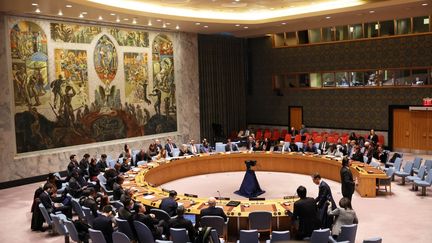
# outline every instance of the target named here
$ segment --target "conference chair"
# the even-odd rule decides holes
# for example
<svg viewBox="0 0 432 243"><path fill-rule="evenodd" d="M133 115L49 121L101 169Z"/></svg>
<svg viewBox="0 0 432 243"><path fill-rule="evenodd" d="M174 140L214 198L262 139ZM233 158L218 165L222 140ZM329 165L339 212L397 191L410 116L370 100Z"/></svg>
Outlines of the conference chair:
<svg viewBox="0 0 432 243"><path fill-rule="evenodd" d="M225 144L221 143L217 142L219 143L216 143L215 148L215 152L225 152Z"/></svg>
<svg viewBox="0 0 432 243"><path fill-rule="evenodd" d="M211 227L217 231L218 235L223 237L226 241L227 239L227 226L229 219L228 217L226 223L223 218L220 216L203 216L200 220L200 226L203 227Z"/></svg>
<svg viewBox="0 0 432 243"><path fill-rule="evenodd" d="M320 243L327 242L330 236L330 229L326 228L328 229L322 229L314 230L310 238L310 243Z"/></svg>
<svg viewBox="0 0 432 243"><path fill-rule="evenodd" d="M107 159L108 164L109 168L114 168L115 165L117 161L113 159ZM119 159L120 161L120 158Z"/></svg>
<svg viewBox="0 0 432 243"><path fill-rule="evenodd" d="M93 226L93 224L95 217L92 212L91 209L84 206L81 206L82 210L84 213L86 221L90 226Z"/></svg>
<svg viewBox="0 0 432 243"><path fill-rule="evenodd" d="M103 234L100 230L95 230L90 228L89 230L88 228L90 238L92 242L93 243L106 243L106 241Z"/></svg>
<svg viewBox="0 0 432 243"><path fill-rule="evenodd" d="M131 241L126 234L116 231L118 232L113 232L112 236L113 240L113 243L130 243Z"/></svg>
<svg viewBox="0 0 432 243"><path fill-rule="evenodd" d="M254 211L249 214L249 229L252 230L256 230L259 232L267 232L267 231L271 233L272 227L272 213L267 211Z"/></svg>
<svg viewBox="0 0 432 243"><path fill-rule="evenodd" d="M170 228L170 236L173 243L186 243L190 242L190 240L188 234L188 233L185 228Z"/></svg>
<svg viewBox="0 0 432 243"><path fill-rule="evenodd" d="M424 177L426 173L426 166L422 165L419 169L418 173L417 174L417 175L408 176L406 177L406 181L407 181L410 182L408 181L414 182L416 180L423 180ZM412 188L415 192L417 189L417 188L414 184L413 182L412 187Z"/></svg>
<svg viewBox="0 0 432 243"><path fill-rule="evenodd" d="M380 237L373 237L375 238L371 238L363 240L363 243L382 243L382 238Z"/></svg>
<svg viewBox="0 0 432 243"><path fill-rule="evenodd" d="M117 223L119 232L120 232L126 235L129 239L133 239L135 238L133 232L129 223L127 220L124 220L119 218L115 218L115 219Z"/></svg>
<svg viewBox="0 0 432 243"><path fill-rule="evenodd" d="M378 168L380 165L380 163L376 161L375 162L373 158L369 165L373 167Z"/></svg>
<svg viewBox="0 0 432 243"><path fill-rule="evenodd" d="M411 175L413 167L413 162L409 161L404 165L403 171L395 171L394 175L402 178L402 182L401 185L405 185L405 179L406 177Z"/></svg>
<svg viewBox="0 0 432 243"><path fill-rule="evenodd" d="M43 216L45 221L48 225L50 227L52 227L52 220L49 215L47 209L43 206L42 202L41 204L40 202L38 206Z"/></svg>
<svg viewBox="0 0 432 243"><path fill-rule="evenodd" d="M115 208L117 209L115 210L121 209L119 208L124 207L123 203L118 200L114 201L110 201L110 204Z"/></svg>
<svg viewBox="0 0 432 243"><path fill-rule="evenodd" d="M78 199L72 198L71 202L73 211L75 211L75 214L76 212L78 216L81 220L86 221L86 218L83 210L82 209L81 205L79 204Z"/></svg>
<svg viewBox="0 0 432 243"><path fill-rule="evenodd" d="M238 243L259 243L259 235L257 230L240 230L240 234L239 239L237 242Z"/></svg>
<svg viewBox="0 0 432 243"><path fill-rule="evenodd" d="M134 226L136 230L138 238L138 242L141 243L153 243L154 241L153 235L147 226L141 222L137 221L134 221Z"/></svg>
<svg viewBox="0 0 432 243"><path fill-rule="evenodd" d="M421 165L421 163L423 159L424 158L416 157L415 156L413 163L413 165L412 174L410 175L417 174Z"/></svg>
<svg viewBox="0 0 432 243"><path fill-rule="evenodd" d="M299 150L302 150L303 148L303 143L301 142L295 142L296 146L297 145Z"/></svg>
<svg viewBox="0 0 432 243"><path fill-rule="evenodd" d="M103 173L99 173L97 177L97 178L101 185L102 184L106 184L106 182L107 182L105 177L104 177Z"/></svg>
<svg viewBox="0 0 432 243"><path fill-rule="evenodd" d="M73 222L72 222L68 220L63 220L64 224L66 228L69 233L70 239L73 241L77 242L81 242L79 238L78 233Z"/></svg>
<svg viewBox="0 0 432 243"><path fill-rule="evenodd" d="M288 231L273 231L271 235L271 239L270 240L266 240L266 243L284 242L286 242L290 240L290 231L286 230Z"/></svg>
<svg viewBox="0 0 432 243"><path fill-rule="evenodd" d="M138 161L137 164L137 166L139 166L147 164L147 161Z"/></svg>
<svg viewBox="0 0 432 243"><path fill-rule="evenodd" d="M212 229L210 235L213 242L214 243L222 243L226 242L224 240L219 238L217 231L214 229Z"/></svg>
<svg viewBox="0 0 432 243"><path fill-rule="evenodd" d="M351 243L355 243L355 239L357 230L357 224L352 224L350 225L342 225L340 234L339 235L336 240L331 236L329 236L329 242L342 242L347 241Z"/></svg>
<svg viewBox="0 0 432 243"><path fill-rule="evenodd" d="M423 180L418 180L414 181L414 184L417 186L422 187L421 197L426 195L426 187L430 187L432 184L432 169L430 169L425 179Z"/></svg>
<svg viewBox="0 0 432 243"><path fill-rule="evenodd" d="M388 168L385 168L384 171L386 171L390 168L393 168L394 172L396 171L400 171L400 168L402 163L402 159L398 158L394 161L396 162L391 164L393 165ZM394 181L394 173L392 176L392 181Z"/></svg>
<svg viewBox="0 0 432 243"><path fill-rule="evenodd" d="M59 215L54 214L50 214L52 221L53 225L53 229L59 234L64 236L65 239L65 243L68 243L69 241L69 234L67 230L62 221L62 220L67 218L66 217L64 214L57 214Z"/></svg>
<svg viewBox="0 0 432 243"><path fill-rule="evenodd" d="M426 166L426 171L430 171L428 170L432 169L432 160L426 160L424 165Z"/></svg>
<svg viewBox="0 0 432 243"><path fill-rule="evenodd" d="M394 162L395 163L389 162L385 163L386 167L392 167L396 166L396 163L399 162L401 163L403 159L401 158L403 157L397 157Z"/></svg>
<svg viewBox="0 0 432 243"><path fill-rule="evenodd" d="M155 209L155 208L150 210L150 213L154 214L156 219L159 221L164 220L166 222L168 222L171 218L168 213L163 210L159 209Z"/></svg>
<svg viewBox="0 0 432 243"><path fill-rule="evenodd" d="M382 178L378 179L378 192L383 184L384 187L385 185L385 190L387 193L387 186L389 186L389 191L391 195L391 183L394 173L394 167L392 167L387 169L385 173L386 173L386 178Z"/></svg>

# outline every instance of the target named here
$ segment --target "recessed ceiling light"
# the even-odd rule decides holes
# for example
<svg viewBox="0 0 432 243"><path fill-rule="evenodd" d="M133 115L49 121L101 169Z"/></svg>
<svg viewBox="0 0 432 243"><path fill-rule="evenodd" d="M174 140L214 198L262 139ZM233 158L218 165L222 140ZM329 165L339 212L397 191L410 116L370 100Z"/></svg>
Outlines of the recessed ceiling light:
<svg viewBox="0 0 432 243"><path fill-rule="evenodd" d="M176 28L177 30L180 29L179 25L177 25Z"/></svg>
<svg viewBox="0 0 432 243"><path fill-rule="evenodd" d="M280 24L285 25L287 24L284 22Z"/></svg>
<svg viewBox="0 0 432 243"><path fill-rule="evenodd" d="M240 0L235 0L236 2L240 2Z"/></svg>
<svg viewBox="0 0 432 243"><path fill-rule="evenodd" d="M148 26L152 26L152 23L149 19L148 24Z"/></svg>
<svg viewBox="0 0 432 243"><path fill-rule="evenodd" d="M32 6L38 6L38 3L32 3Z"/></svg>
<svg viewBox="0 0 432 243"><path fill-rule="evenodd" d="M272 8L271 6L270 10L274 10L273 6Z"/></svg>
<svg viewBox="0 0 432 243"><path fill-rule="evenodd" d="M133 18L132 24L137 24L137 22L136 18Z"/></svg>
<svg viewBox="0 0 432 243"><path fill-rule="evenodd" d="M86 15L88 13L86 12L82 12L83 15Z"/></svg>
<svg viewBox="0 0 432 243"><path fill-rule="evenodd" d="M202 27L207 28L209 27L206 25Z"/></svg>
<svg viewBox="0 0 432 243"><path fill-rule="evenodd" d="M63 14L61 10L59 10L58 14L59 16L63 16Z"/></svg>
<svg viewBox="0 0 432 243"><path fill-rule="evenodd" d="M332 17L330 16L326 16L326 19L330 19Z"/></svg>
<svg viewBox="0 0 432 243"><path fill-rule="evenodd" d="M126 21L130 20L127 18L122 19L125 21Z"/></svg>
<svg viewBox="0 0 432 243"><path fill-rule="evenodd" d="M196 23L195 24L195 25L199 25L202 24L198 22Z"/></svg>
<svg viewBox="0 0 432 243"><path fill-rule="evenodd" d="M38 13L40 13L41 12L39 8L36 8L35 12Z"/></svg>
<svg viewBox="0 0 432 243"><path fill-rule="evenodd" d="M68 4L69 5L65 5L66 8L72 8L72 5Z"/></svg>
<svg viewBox="0 0 432 243"><path fill-rule="evenodd" d="M171 23L167 22L166 25L171 25Z"/></svg>
<svg viewBox="0 0 432 243"><path fill-rule="evenodd" d="M158 22L159 22L163 21L160 19L155 20Z"/></svg>
<svg viewBox="0 0 432 243"><path fill-rule="evenodd" d="M241 25L239 24L234 25L237 27L238 27Z"/></svg>
<svg viewBox="0 0 432 243"><path fill-rule="evenodd" d="M120 23L120 18L118 16L116 19L117 24L119 21Z"/></svg>
<svg viewBox="0 0 432 243"><path fill-rule="evenodd" d="M117 14L113 13L110 13L111 16L115 16Z"/></svg>
<svg viewBox="0 0 432 243"><path fill-rule="evenodd" d="M103 18L104 17L100 16L99 15L98 20L103 20Z"/></svg>
<svg viewBox="0 0 432 243"><path fill-rule="evenodd" d="M162 26L164 28L166 28L166 24L164 22Z"/></svg>
<svg viewBox="0 0 432 243"><path fill-rule="evenodd" d="M374 10L370 10L369 13L371 13L371 14L376 12Z"/></svg>
<svg viewBox="0 0 432 243"><path fill-rule="evenodd" d="M245 26L242 28L247 29L248 29L248 26Z"/></svg>
<svg viewBox="0 0 432 243"><path fill-rule="evenodd" d="M84 15L81 13L80 12L79 18L84 18Z"/></svg>
<svg viewBox="0 0 432 243"><path fill-rule="evenodd" d="M427 3L422 3L422 6L427 6L429 4Z"/></svg>

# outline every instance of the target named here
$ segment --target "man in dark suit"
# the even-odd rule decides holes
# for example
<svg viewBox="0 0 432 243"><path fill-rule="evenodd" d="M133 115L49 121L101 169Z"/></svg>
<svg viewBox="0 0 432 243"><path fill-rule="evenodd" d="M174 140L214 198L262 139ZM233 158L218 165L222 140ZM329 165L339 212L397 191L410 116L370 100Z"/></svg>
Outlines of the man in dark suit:
<svg viewBox="0 0 432 243"><path fill-rule="evenodd" d="M312 177L313 181L316 185L319 185L319 192L318 197L315 198L315 202L317 205L319 216L321 223L321 228L329 228L331 227L333 222L332 218L327 215L327 212L328 206L334 207L335 209L336 205L332 196L332 194L331 190L329 186L325 181L321 180L321 177L319 173L315 173ZM327 205L327 201L331 201L331 205Z"/></svg>
<svg viewBox="0 0 432 243"><path fill-rule="evenodd" d="M231 139L227 139L227 143L225 147L225 151L227 152L238 151L238 149L236 145L231 142Z"/></svg>
<svg viewBox="0 0 432 243"><path fill-rule="evenodd" d="M114 230L113 231L112 221L113 213L113 209L111 205L107 205L103 208L102 213L103 214L94 219L93 226L92 228L96 230L100 230L102 232L107 243L113 243L112 234Z"/></svg>
<svg viewBox="0 0 432 243"><path fill-rule="evenodd" d="M168 226L170 228L185 228L188 233L189 238L191 242L194 242L195 238L196 232L192 223L190 220L184 218L184 215L185 209L183 205L180 206L179 205L176 211L177 211L177 217L173 218L169 221ZM168 229L167 232L169 234L169 231ZM168 234L168 239L169 237L169 236Z"/></svg>
<svg viewBox="0 0 432 243"><path fill-rule="evenodd" d="M346 157L344 157L342 161L342 167L340 171L341 181L341 188L343 197L349 198L351 202L352 196L354 192L355 186L355 182L354 182L352 173L350 170L351 161Z"/></svg>
<svg viewBox="0 0 432 243"><path fill-rule="evenodd" d="M323 141L319 144L319 148L321 152L321 154L326 154L327 151L329 147L329 143L327 141L327 136L324 136Z"/></svg>
<svg viewBox="0 0 432 243"><path fill-rule="evenodd" d="M158 222L159 223L154 214L145 214L146 210L145 206L141 203L137 203L134 207L135 214L134 215L134 220L144 223L150 230L151 231L154 238L155 239L162 239L162 237L161 233L157 227Z"/></svg>
<svg viewBox="0 0 432 243"><path fill-rule="evenodd" d="M319 228L320 226L316 204L314 199L306 196L307 191L305 187L299 186L297 189L297 193L300 199L294 203L294 210L293 217L295 220L299 220L298 229L296 237L297 240L301 240L306 237L310 237L313 231L314 230Z"/></svg>
<svg viewBox="0 0 432 243"><path fill-rule="evenodd" d="M223 218L225 222L227 219L227 217L222 208L220 208L216 207L216 200L214 197L210 197L208 201L208 203L209 207L207 208L201 209L200 214L200 218L202 218L204 216L219 216Z"/></svg>
<svg viewBox="0 0 432 243"><path fill-rule="evenodd" d="M154 142L156 148L158 153L159 153L162 148L162 146L159 139L155 139Z"/></svg>
<svg viewBox="0 0 432 243"><path fill-rule="evenodd" d="M311 140L309 140L307 145L303 148L303 152L308 153L312 153L317 154L317 152L318 154L317 149L313 143L313 141Z"/></svg>
<svg viewBox="0 0 432 243"><path fill-rule="evenodd" d="M135 159L135 164L136 166L137 162L144 161L151 161L151 157L146 152L144 149L141 149L139 153L136 154Z"/></svg>
<svg viewBox="0 0 432 243"><path fill-rule="evenodd" d="M297 144L296 144L294 139L291 139L289 146L290 151L293 152L299 152L299 148L298 148Z"/></svg>
<svg viewBox="0 0 432 243"><path fill-rule="evenodd" d="M170 217L175 216L178 205L176 201L177 192L173 190L169 192L169 197L162 199L162 201L160 205L160 209L163 210L168 213Z"/></svg>
<svg viewBox="0 0 432 243"><path fill-rule="evenodd" d="M172 142L172 141L169 137L167 140L167 144L165 144L165 148L167 152L170 157L173 157L173 152L174 148L177 148L176 144Z"/></svg>
<svg viewBox="0 0 432 243"><path fill-rule="evenodd" d="M364 162L363 155L363 153L361 153L360 147L359 145L355 145L353 149L353 153L351 157L351 159L355 161Z"/></svg>
<svg viewBox="0 0 432 243"><path fill-rule="evenodd" d="M56 190L53 184L49 183L46 183L43 188L43 192L39 195L39 199L48 212L50 215L50 213L54 213L59 211L63 213L67 218L72 218L72 211L70 206L66 206L58 204L56 204L52 201L51 196L52 194L56 193ZM60 199L62 198L57 198ZM59 203L61 202L56 202Z"/></svg>

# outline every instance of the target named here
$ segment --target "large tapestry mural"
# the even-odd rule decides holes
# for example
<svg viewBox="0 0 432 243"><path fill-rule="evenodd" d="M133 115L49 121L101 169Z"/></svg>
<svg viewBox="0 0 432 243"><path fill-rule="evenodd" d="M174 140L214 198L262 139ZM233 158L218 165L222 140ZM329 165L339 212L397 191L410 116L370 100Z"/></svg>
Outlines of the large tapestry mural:
<svg viewBox="0 0 432 243"><path fill-rule="evenodd" d="M151 47L149 41L151 35L147 32L122 30L99 27L43 22L20 21L10 26L10 47L12 63L11 69L14 87L15 107L16 144L18 153L20 153L139 136L177 131L174 72L173 44L168 35L155 33ZM47 38L46 31L51 34L51 39ZM65 49L64 42L70 43ZM148 71L152 67L153 75ZM127 45L127 51L122 48Z"/></svg>

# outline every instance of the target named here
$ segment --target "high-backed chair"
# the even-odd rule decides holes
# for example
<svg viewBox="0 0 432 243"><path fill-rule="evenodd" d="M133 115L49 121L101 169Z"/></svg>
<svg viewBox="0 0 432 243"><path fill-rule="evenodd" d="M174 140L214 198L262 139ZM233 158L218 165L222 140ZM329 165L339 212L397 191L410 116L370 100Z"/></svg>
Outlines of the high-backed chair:
<svg viewBox="0 0 432 243"><path fill-rule="evenodd" d="M76 230L75 226L71 221L67 220L63 220L65 226L69 234L71 240L72 240L76 242L81 242L79 238L77 230Z"/></svg>
<svg viewBox="0 0 432 243"><path fill-rule="evenodd" d="M85 215L83 210L82 209L81 205L79 204L78 199L72 198L71 203L73 211L75 211L80 219L84 221L86 221Z"/></svg>
<svg viewBox="0 0 432 243"><path fill-rule="evenodd" d="M417 186L422 187L422 190L421 195L424 196L426 195L426 187L430 187L432 184L432 169L430 169L425 179L423 180L418 180L414 181L414 184Z"/></svg>
<svg viewBox="0 0 432 243"><path fill-rule="evenodd" d="M258 231L256 230L240 230L240 234L239 239L237 242L238 243L259 243L259 238Z"/></svg>
<svg viewBox="0 0 432 243"><path fill-rule="evenodd" d="M272 213L267 211L254 211L256 212L251 212L249 215L249 229L253 230L257 230L259 232L265 232L269 231L271 234L272 226Z"/></svg>
<svg viewBox="0 0 432 243"><path fill-rule="evenodd" d="M137 221L134 221L134 225L136 230L139 243L154 243L154 239L152 234L150 230L146 225L141 222Z"/></svg>
<svg viewBox="0 0 432 243"><path fill-rule="evenodd" d="M186 243L190 242L190 240L188 234L188 233L185 228L170 228L170 236L173 242L176 243Z"/></svg>
<svg viewBox="0 0 432 243"><path fill-rule="evenodd" d="M116 219L116 220L118 227L119 232L124 233L129 239L133 239L135 238L132 230L128 221L123 219L117 218Z"/></svg>
<svg viewBox="0 0 432 243"><path fill-rule="evenodd" d="M123 203L119 201L111 201L110 204L115 208L117 209L115 210L121 209L119 208L124 207Z"/></svg>
<svg viewBox="0 0 432 243"><path fill-rule="evenodd" d="M416 180L423 180L424 177L426 173L426 166L422 165L419 169L418 173L417 174L417 175L408 176L406 177L406 181L410 182L410 181L414 182ZM412 187L412 189L415 190L417 190L417 188L413 182Z"/></svg>
<svg viewBox="0 0 432 243"><path fill-rule="evenodd" d="M426 171L430 171L428 170L432 169L432 160L426 160L424 165L426 166Z"/></svg>
<svg viewBox="0 0 432 243"><path fill-rule="evenodd" d="M375 238L370 238L363 240L363 243L382 243L382 238L380 237L373 237Z"/></svg>
<svg viewBox="0 0 432 243"><path fill-rule="evenodd" d="M89 228L91 229L88 229L90 237L90 238L92 241L92 243L106 243L106 242L105 238L103 234L100 230L96 230Z"/></svg>
<svg viewBox="0 0 432 243"><path fill-rule="evenodd" d="M402 182L401 185L405 185L405 179L406 177L411 175L413 167L413 162L410 161L406 163L403 169L403 171L395 171L395 173L394 175L402 178Z"/></svg>
<svg viewBox="0 0 432 243"><path fill-rule="evenodd" d="M415 156L413 163L413 167L412 172L413 174L417 174L421 165L421 163L423 159L424 158L416 157Z"/></svg>
<svg viewBox="0 0 432 243"><path fill-rule="evenodd" d="M387 191L387 186L389 186L389 191L391 194L391 182L393 177L394 171L394 167L393 167L386 169L386 178L382 178L378 179L378 190L380 190L381 186L384 186L385 188L386 193Z"/></svg>
<svg viewBox="0 0 432 243"><path fill-rule="evenodd" d="M310 238L310 242L313 243L321 243L326 242L329 240L330 234L330 229L326 228L328 229L323 229L315 230L313 231L311 236Z"/></svg>
<svg viewBox="0 0 432 243"><path fill-rule="evenodd" d="M168 222L171 218L167 212L163 210L159 209L155 209L155 208L150 210L150 213L154 214L157 220L159 221L164 220L166 222Z"/></svg>
<svg viewBox="0 0 432 243"><path fill-rule="evenodd" d="M117 231L118 232L113 232L112 236L113 240L114 243L130 243L131 241L126 234L125 234L121 232Z"/></svg>
<svg viewBox="0 0 432 243"><path fill-rule="evenodd" d="M227 239L227 226L228 220L226 223L224 220L221 216L203 216L200 220L200 226L203 227L211 227L217 231L218 235L223 237L226 241Z"/></svg>
<svg viewBox="0 0 432 243"><path fill-rule="evenodd" d="M271 235L271 239L270 240L266 240L266 243L284 242L286 242L290 240L290 231L273 231Z"/></svg>
<svg viewBox="0 0 432 243"><path fill-rule="evenodd" d="M65 243L69 242L69 234L65 226L64 225L62 220L66 219L66 216L63 214L50 214L52 221L53 225L53 229L59 234L64 236L65 238Z"/></svg>
<svg viewBox="0 0 432 243"><path fill-rule="evenodd" d="M331 236L329 236L329 242L342 242L346 241L351 243L355 243L355 239L357 230L357 224L352 224L350 225L342 225L340 234L339 235L336 240Z"/></svg>
<svg viewBox="0 0 432 243"><path fill-rule="evenodd" d="M84 206L81 206L82 210L84 213L86 221L90 226L93 226L93 220L94 222L95 217L92 212L91 209Z"/></svg>
<svg viewBox="0 0 432 243"><path fill-rule="evenodd" d="M214 229L212 229L210 235L213 242L214 243L223 243L226 242L222 239L220 239L218 234L216 230Z"/></svg>
<svg viewBox="0 0 432 243"><path fill-rule="evenodd" d="M48 225L48 226L52 226L52 219L51 219L47 210L43 205L44 204L41 203L40 202L38 206L43 216L45 221Z"/></svg>

